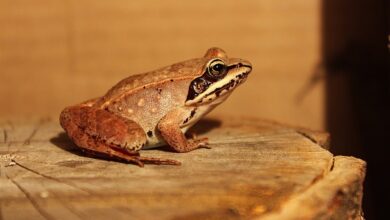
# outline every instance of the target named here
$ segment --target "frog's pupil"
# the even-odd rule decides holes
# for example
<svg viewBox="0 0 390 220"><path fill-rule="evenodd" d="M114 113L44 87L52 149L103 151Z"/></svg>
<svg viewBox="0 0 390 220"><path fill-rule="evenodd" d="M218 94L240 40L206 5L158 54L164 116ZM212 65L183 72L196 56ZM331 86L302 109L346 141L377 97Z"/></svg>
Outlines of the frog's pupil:
<svg viewBox="0 0 390 220"><path fill-rule="evenodd" d="M221 64L218 64L214 65L214 69L213 67L214 70L219 72L220 71L221 71L223 67L222 66Z"/></svg>

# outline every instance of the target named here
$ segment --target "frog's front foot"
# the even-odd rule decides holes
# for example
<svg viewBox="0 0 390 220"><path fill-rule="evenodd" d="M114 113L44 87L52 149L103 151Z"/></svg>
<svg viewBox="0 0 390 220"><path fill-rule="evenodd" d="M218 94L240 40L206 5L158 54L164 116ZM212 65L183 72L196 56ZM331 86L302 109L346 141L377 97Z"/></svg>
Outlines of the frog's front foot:
<svg viewBox="0 0 390 220"><path fill-rule="evenodd" d="M161 119L157 126L159 131L160 131L161 135L170 147L175 151L181 153L189 152L196 149L201 148L208 148L208 138L203 138L199 139L195 138L187 140L185 136L180 127L181 119L185 113L181 112L179 108L179 110L175 110L170 112L165 116Z"/></svg>
<svg viewBox="0 0 390 220"><path fill-rule="evenodd" d="M208 139L207 137L198 139L197 137L196 139L196 135L193 134L192 136L193 136L191 140L188 141L188 145L190 145L190 148L194 149L201 148L211 149L210 145L209 147Z"/></svg>

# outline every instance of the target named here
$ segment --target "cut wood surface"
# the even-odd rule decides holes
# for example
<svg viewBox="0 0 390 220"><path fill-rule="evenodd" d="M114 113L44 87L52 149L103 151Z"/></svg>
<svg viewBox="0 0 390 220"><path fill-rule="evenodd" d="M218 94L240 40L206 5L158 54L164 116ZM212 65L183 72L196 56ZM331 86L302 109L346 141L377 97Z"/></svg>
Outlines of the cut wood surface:
<svg viewBox="0 0 390 220"><path fill-rule="evenodd" d="M80 152L64 133L57 120L47 119L23 121L1 121L0 140L0 219L180 219L325 219L329 218L346 219L359 219L361 215L362 183L365 175L365 161L350 157L334 156L320 145L326 142L326 134L251 118L220 117L202 120L190 131L209 138L212 149L199 149L192 152L180 154L161 149L141 151L141 155L175 159L182 162L182 166L167 166L147 165L143 168L130 164L90 157Z"/></svg>

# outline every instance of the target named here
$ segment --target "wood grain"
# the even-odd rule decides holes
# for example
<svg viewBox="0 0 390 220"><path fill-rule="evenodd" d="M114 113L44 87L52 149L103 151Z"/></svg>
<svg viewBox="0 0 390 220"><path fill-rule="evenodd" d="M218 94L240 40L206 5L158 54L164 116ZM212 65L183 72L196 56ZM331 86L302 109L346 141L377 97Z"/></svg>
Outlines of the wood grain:
<svg viewBox="0 0 390 220"><path fill-rule="evenodd" d="M361 216L362 183L365 171L365 163L359 159L347 157L336 157L316 143L315 137L308 138L295 128L253 118L218 117L203 120L191 131L210 138L211 149L201 149L188 153L181 154L169 152L163 149L142 151L142 155L176 159L182 162L182 166L162 166L148 165L142 168L129 164L89 157L78 151L64 134L57 121L48 119L25 121L5 121L1 122L0 149L0 211L2 219L126 219L130 218L139 219L245 219L249 218L274 219L350 218L357 219Z"/></svg>

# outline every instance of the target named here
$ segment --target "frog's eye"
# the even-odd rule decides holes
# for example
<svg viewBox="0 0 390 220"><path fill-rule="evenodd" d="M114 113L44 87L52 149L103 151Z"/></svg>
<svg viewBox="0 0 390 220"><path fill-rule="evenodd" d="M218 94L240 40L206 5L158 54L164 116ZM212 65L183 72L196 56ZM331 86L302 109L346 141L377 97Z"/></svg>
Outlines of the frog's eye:
<svg viewBox="0 0 390 220"><path fill-rule="evenodd" d="M225 64L222 60L218 59L213 59L215 60L210 61L208 68L208 75L214 78L218 78L223 77L226 73L227 69Z"/></svg>
<svg viewBox="0 0 390 220"><path fill-rule="evenodd" d="M199 78L193 82L193 88L196 93L200 93L204 91L205 90L207 86L207 82L206 80L202 78Z"/></svg>

